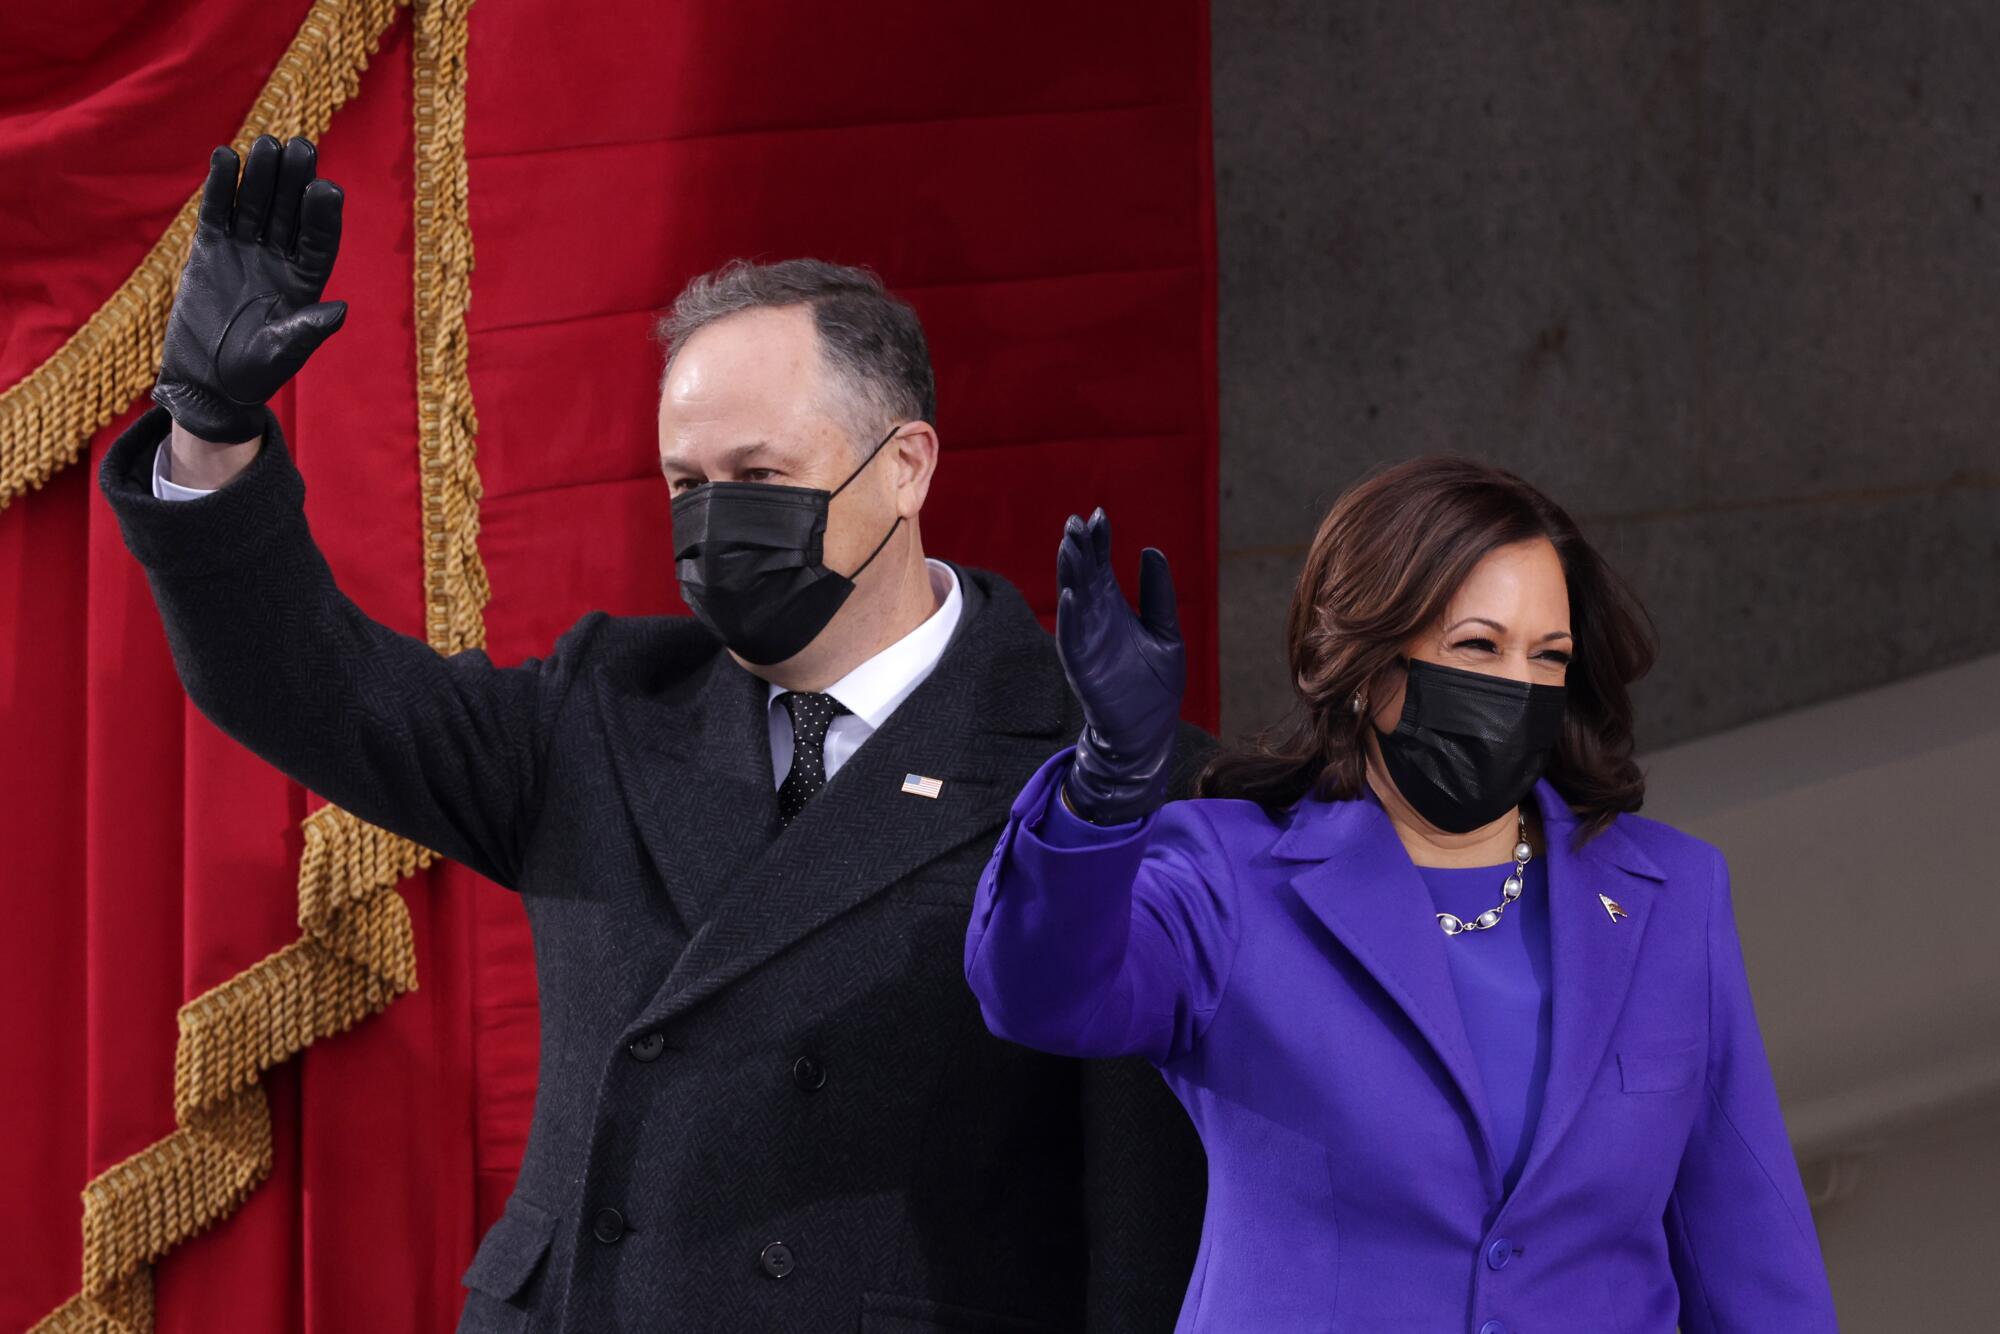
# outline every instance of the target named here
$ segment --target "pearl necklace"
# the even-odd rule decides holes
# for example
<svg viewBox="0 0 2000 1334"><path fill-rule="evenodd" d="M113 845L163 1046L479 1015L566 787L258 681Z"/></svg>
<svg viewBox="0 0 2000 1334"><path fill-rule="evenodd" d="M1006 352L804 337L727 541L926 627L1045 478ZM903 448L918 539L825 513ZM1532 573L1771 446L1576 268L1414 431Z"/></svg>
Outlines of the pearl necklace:
<svg viewBox="0 0 2000 1334"><path fill-rule="evenodd" d="M1439 912L1435 914L1445 934L1450 937L1469 931L1490 929L1498 924L1507 906L1519 898L1522 891L1525 867L1530 859L1531 850L1526 840L1525 809L1517 811L1519 830L1513 853L1515 867L1503 884L1501 901L1468 922L1448 912Z"/></svg>

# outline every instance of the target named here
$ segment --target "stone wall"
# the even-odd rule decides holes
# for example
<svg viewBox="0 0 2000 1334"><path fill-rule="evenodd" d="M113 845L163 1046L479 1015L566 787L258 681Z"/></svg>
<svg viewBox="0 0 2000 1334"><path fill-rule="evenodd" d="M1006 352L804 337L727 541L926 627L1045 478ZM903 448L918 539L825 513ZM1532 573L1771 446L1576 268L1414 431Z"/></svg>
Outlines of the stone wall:
<svg viewBox="0 0 2000 1334"><path fill-rule="evenodd" d="M1284 608L1314 524L1338 491L1372 465L1430 451L1468 451L1517 470L1566 506L1643 597L1661 629L1663 661L1637 692L1642 748L1657 747L2000 649L2000 83L2000 6L1970 3L1463 3L1459 0L1215 0L1212 23L1220 279L1223 728L1230 739L1276 717L1289 701L1281 650Z"/></svg>

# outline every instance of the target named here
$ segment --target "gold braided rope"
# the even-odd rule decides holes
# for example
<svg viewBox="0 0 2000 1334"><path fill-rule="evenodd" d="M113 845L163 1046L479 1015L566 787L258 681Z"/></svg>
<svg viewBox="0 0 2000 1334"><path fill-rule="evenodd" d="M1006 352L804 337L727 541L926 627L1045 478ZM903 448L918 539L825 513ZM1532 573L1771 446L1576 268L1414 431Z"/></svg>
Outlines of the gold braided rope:
<svg viewBox="0 0 2000 1334"><path fill-rule="evenodd" d="M0 395L0 510L28 488L40 488L52 475L77 458L97 431L151 388L160 364L168 312L192 243L200 195L198 188L129 278L53 355ZM260 93L232 144L241 155L259 133L320 137L338 107L357 92L361 72L404 0L316 0Z"/></svg>
<svg viewBox="0 0 2000 1334"><path fill-rule="evenodd" d="M436 859L432 852L330 805L306 818L298 882L300 938L181 1007L174 1078L177 1131L100 1174L84 1189L84 1254L82 1290L36 1326L33 1334L150 1334L154 1323L150 1265L173 1247L228 1216L270 1172L273 1146L260 1074L321 1038L343 1031L418 985L410 918L395 884ZM416 317L427 641L442 653L481 645L489 587L476 545L481 484L476 469L466 323L472 254L465 186L464 100L468 0L414 0ZM357 71L403 0L372 0L365 8L320 0L299 36L324 43L330 20L364 13L382 22L337 44L356 59L346 75L315 91L284 61L265 92L282 83L291 98L331 106L353 94ZM146 337L123 336L124 345L145 344L155 365L167 314L162 302ZM276 134L305 133L302 119L257 122ZM109 358L85 364L107 377L122 373ZM175 227L192 218L192 202Z"/></svg>

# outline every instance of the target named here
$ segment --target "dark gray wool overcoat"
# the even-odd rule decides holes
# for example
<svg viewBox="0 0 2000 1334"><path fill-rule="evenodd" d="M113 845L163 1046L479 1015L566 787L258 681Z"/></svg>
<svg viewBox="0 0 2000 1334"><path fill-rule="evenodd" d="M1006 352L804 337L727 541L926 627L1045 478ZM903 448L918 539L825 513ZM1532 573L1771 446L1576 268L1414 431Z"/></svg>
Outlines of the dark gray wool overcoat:
<svg viewBox="0 0 2000 1334"><path fill-rule="evenodd" d="M1015 588L990 571L956 566L966 602L958 629L935 669L782 833L777 823L763 680L743 670L692 617L583 615L545 657L498 669L479 649L445 656L368 618L338 588L303 516L304 486L273 415L254 462L214 495L171 503L151 496L151 463L171 422L155 407L119 437L98 470L129 550L144 564L184 689L219 728L314 792L520 892L532 930L540 994L541 1066L531 1132L513 1194L468 1268L461 1331L915 1334L927 1331L1172 1331L1198 1243L1206 1164L1189 1119L1156 1072L1140 1060L1088 1064L1042 1054L989 1035L962 973L963 944L975 887L1018 791L1039 762L1076 738L1082 720L1052 644ZM1184 795L1213 741L1188 726L1176 758L1175 795ZM910 773L943 780L934 800L900 791Z"/></svg>

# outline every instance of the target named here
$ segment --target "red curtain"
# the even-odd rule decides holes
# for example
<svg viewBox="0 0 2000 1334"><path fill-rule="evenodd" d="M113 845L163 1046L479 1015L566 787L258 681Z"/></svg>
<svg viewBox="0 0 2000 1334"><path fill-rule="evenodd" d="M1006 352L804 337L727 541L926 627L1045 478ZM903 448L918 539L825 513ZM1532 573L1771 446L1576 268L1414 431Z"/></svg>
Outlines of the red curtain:
<svg viewBox="0 0 2000 1334"><path fill-rule="evenodd" d="M1142 542L1172 556L1192 658L1188 716L1213 727L1216 713L1214 276L1205 5L1196 0L958 6L903 0L564 5L544 1L472 8L467 128L474 269L470 318L490 647L497 662L539 653L584 610L675 611L666 492L656 467L654 316L690 275L735 256L813 255L872 265L919 309L934 343L944 453L925 517L931 552L1005 572L1049 618L1061 518L1100 503L1113 515L1129 589ZM95 486L95 458L143 404L119 415L78 462L0 512L0 874L8 916L0 1001L0 1328L25 1328L77 1289L80 1188L94 1175L171 1131L176 1008L295 938L299 822L316 801L221 735L183 700L145 583ZM161 1331L449 1329L462 1299L457 1277L512 1184L528 1122L537 1064L533 968L516 900L449 864L404 883L417 934L420 990L267 1075L277 1156L271 1177L237 1213L157 1266ZM124 279L199 183L208 148L231 137L306 10L295 3L99 3L9 16L0 67L0 387L39 365ZM320 141L322 170L347 190L346 236L328 295L351 302L350 319L276 405L305 476L312 527L349 596L388 625L422 634L412 300L411 65L406 15Z"/></svg>

